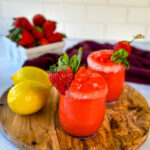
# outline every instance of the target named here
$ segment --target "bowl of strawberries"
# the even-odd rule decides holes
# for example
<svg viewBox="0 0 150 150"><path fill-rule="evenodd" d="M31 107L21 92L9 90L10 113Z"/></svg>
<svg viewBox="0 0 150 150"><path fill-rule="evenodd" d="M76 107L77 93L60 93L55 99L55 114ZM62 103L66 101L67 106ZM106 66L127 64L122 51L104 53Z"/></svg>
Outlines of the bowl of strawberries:
<svg viewBox="0 0 150 150"><path fill-rule="evenodd" d="M29 22L29 20L25 17L19 17L15 18L13 23L13 27L10 31L9 29L9 35L7 36L10 40L14 42L18 45L24 47L26 51L27 59L30 59L38 57L46 53L59 53L59 54L63 52L63 49L65 45L65 43L63 39L66 37L65 34L59 33L61 32L56 32L56 23L55 21L47 20L43 15L39 14L35 15L32 20L33 24Z"/></svg>

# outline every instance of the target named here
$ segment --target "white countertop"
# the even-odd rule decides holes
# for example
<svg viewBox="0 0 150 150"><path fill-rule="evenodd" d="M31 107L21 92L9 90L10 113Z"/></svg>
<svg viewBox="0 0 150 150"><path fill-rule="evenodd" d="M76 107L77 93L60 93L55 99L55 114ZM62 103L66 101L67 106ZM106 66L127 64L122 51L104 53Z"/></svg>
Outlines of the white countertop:
<svg viewBox="0 0 150 150"><path fill-rule="evenodd" d="M20 68L21 68L22 63L18 63L14 61L9 58L9 59L1 52L6 50L0 44L0 97L4 91L13 84L13 83L10 77ZM145 85L141 84L131 83L129 81L128 85L129 84L140 92L147 100L150 106L150 85ZM11 143L5 136L0 129L0 150L18 150L18 148ZM145 143L141 146L139 150L149 150L150 148L150 136L149 136ZM150 50L150 43L135 43L136 46L141 48L148 49ZM77 43L82 40L66 40L66 45L65 49ZM2 58L3 56L3 59L1 59Z"/></svg>

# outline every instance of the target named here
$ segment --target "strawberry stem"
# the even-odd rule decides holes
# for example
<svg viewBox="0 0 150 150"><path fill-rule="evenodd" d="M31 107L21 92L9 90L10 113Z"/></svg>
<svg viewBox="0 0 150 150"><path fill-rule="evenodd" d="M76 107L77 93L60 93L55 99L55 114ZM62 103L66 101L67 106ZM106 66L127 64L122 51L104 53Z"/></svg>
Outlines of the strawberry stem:
<svg viewBox="0 0 150 150"><path fill-rule="evenodd" d="M61 34L63 38L67 38L66 34L62 33Z"/></svg>
<svg viewBox="0 0 150 150"><path fill-rule="evenodd" d="M134 38L130 41L127 41L127 43L131 44L133 42L137 39L141 39L145 38L145 36L141 34L136 34L138 35L132 37Z"/></svg>

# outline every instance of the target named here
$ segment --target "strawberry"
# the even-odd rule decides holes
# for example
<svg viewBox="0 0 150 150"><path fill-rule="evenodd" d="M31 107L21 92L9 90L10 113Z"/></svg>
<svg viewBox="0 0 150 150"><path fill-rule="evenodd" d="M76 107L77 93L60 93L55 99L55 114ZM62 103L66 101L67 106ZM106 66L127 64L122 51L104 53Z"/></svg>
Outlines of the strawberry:
<svg viewBox="0 0 150 150"><path fill-rule="evenodd" d="M59 93L64 95L66 90L69 89L70 86L74 76L72 75L75 74L77 72L81 61L82 53L82 49L80 48L78 52L78 55L73 55L69 61L69 59L68 55L66 54L68 53L66 53L59 58L58 61L58 66L54 65L50 66L50 70L49 79L50 81L56 88L59 92Z"/></svg>
<svg viewBox="0 0 150 150"><path fill-rule="evenodd" d="M132 50L132 48L129 42L125 41L120 41L114 45L114 51L118 51L120 49L124 49L125 50L130 54Z"/></svg>
<svg viewBox="0 0 150 150"><path fill-rule="evenodd" d="M112 56L111 57L111 61L113 61L115 63L121 63L125 65L128 70L130 65L129 62L127 60L127 58L131 52L132 50L132 48L130 44L136 39L143 38L144 38L144 36L140 34L139 34L135 36L134 37L131 41L120 41L114 45L114 52Z"/></svg>
<svg viewBox="0 0 150 150"><path fill-rule="evenodd" d="M50 43L59 42L63 40L63 35L60 33L55 33L51 35L48 40L49 40Z"/></svg>
<svg viewBox="0 0 150 150"><path fill-rule="evenodd" d="M24 47L27 48L27 49L37 47L33 44L31 44Z"/></svg>
<svg viewBox="0 0 150 150"><path fill-rule="evenodd" d="M41 28L46 21L46 18L42 15L40 14L38 14L34 16L33 19L33 24L36 26L40 26Z"/></svg>
<svg viewBox="0 0 150 150"><path fill-rule="evenodd" d="M71 68L67 67L66 68L67 71L62 70L58 72L55 72L49 75L49 78L51 82L56 88L59 92L59 93L64 94L65 94L65 92L69 87L73 79L73 70L72 72Z"/></svg>
<svg viewBox="0 0 150 150"><path fill-rule="evenodd" d="M129 53L130 54L132 50L132 48L130 44L135 40L138 39L144 38L144 36L140 34L139 34L135 36L134 36L132 40L130 41L120 41L114 45L114 51L118 51L119 49L123 49Z"/></svg>
<svg viewBox="0 0 150 150"><path fill-rule="evenodd" d="M33 43L35 41L33 37L26 29L19 28L15 28L10 31L10 35L8 36L11 40L16 42L18 44L24 46L29 45Z"/></svg>
<svg viewBox="0 0 150 150"><path fill-rule="evenodd" d="M14 21L14 26L17 28L22 28L30 31L34 28L33 27L30 23L27 18L23 17L17 17L19 18L15 18Z"/></svg>
<svg viewBox="0 0 150 150"><path fill-rule="evenodd" d="M48 38L52 35L56 28L56 22L50 21L46 21L43 25L43 29L46 37Z"/></svg>
<svg viewBox="0 0 150 150"><path fill-rule="evenodd" d="M49 44L48 40L45 38L43 38L38 41L39 45L45 45Z"/></svg>
<svg viewBox="0 0 150 150"><path fill-rule="evenodd" d="M34 26L33 31L32 29L32 33L35 38L36 39L40 39L44 37L44 32L42 28L38 26Z"/></svg>

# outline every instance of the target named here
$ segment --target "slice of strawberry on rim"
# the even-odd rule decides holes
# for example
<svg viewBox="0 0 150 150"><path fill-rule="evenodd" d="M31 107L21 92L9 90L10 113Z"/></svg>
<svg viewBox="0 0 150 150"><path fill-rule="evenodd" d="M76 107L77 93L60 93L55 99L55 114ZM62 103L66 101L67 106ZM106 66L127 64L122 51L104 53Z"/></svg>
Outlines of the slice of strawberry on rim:
<svg viewBox="0 0 150 150"><path fill-rule="evenodd" d="M68 55L66 54L68 53L66 53L60 57L59 57L57 65L56 64L51 66L50 65L49 75L49 79L53 86L58 90L60 94L64 95L66 90L69 89L71 83L74 77L74 74L78 71L80 64L82 56L82 48L80 48L78 52L78 55L74 55L69 59Z"/></svg>

